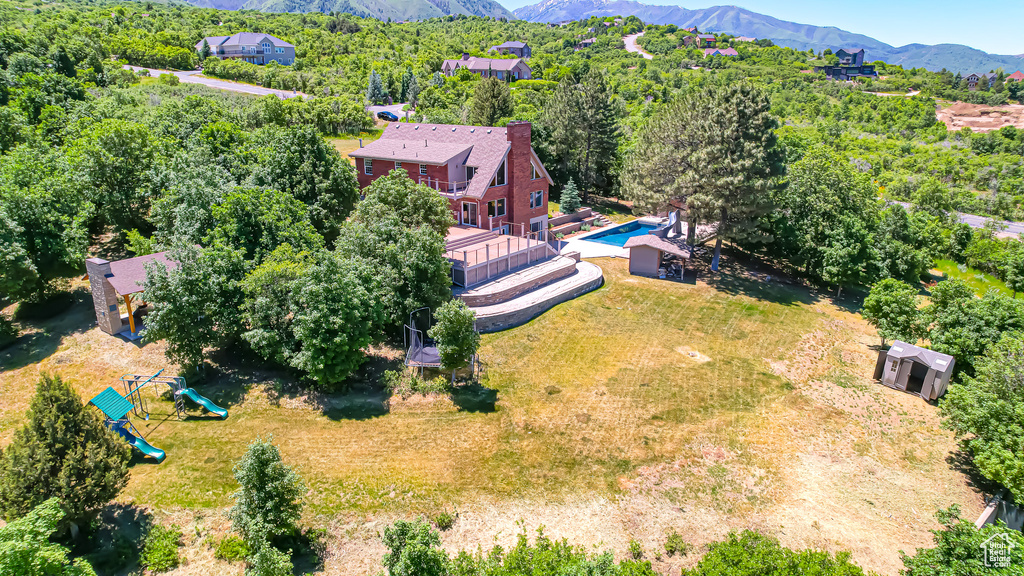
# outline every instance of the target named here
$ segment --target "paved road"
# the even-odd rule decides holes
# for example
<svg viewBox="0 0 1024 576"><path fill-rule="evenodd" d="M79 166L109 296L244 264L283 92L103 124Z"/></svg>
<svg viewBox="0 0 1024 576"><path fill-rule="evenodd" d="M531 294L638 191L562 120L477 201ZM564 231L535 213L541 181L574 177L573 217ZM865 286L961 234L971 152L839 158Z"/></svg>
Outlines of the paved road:
<svg viewBox="0 0 1024 576"><path fill-rule="evenodd" d="M210 78L202 76L200 71L173 71L144 68L135 66L125 65L125 68L137 71L145 69L149 71L150 75L155 77L161 74L174 74L184 83L201 84L213 88L228 91L258 95L275 95L283 99L298 97L309 97L305 94L300 92L268 88L244 83Z"/></svg>
<svg viewBox="0 0 1024 576"><path fill-rule="evenodd" d="M640 32L636 34L624 36L623 40L625 44L625 49L629 52L637 53L647 60L653 59L653 56L645 51L636 43L636 39L644 34L644 32Z"/></svg>
<svg viewBox="0 0 1024 576"><path fill-rule="evenodd" d="M989 220L993 220L993 218L977 215L962 213L958 213L958 218L960 222L965 223L974 228L982 228ZM1011 235L1024 234L1024 222L1004 221L996 220L996 222L1001 222L1006 228L1000 233L1004 235L1008 234ZM909 210L914 206L911 203L905 202L894 202L902 205Z"/></svg>

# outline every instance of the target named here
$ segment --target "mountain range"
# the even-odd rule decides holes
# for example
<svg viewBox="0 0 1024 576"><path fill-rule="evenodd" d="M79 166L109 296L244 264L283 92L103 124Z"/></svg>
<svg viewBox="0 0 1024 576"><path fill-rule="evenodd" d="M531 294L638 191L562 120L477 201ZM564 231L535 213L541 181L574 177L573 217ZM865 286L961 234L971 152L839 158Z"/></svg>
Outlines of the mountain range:
<svg viewBox="0 0 1024 576"><path fill-rule="evenodd" d="M779 45L802 50L811 49L818 51L827 48L865 48L867 60L879 60L909 68L923 68L934 71L945 69L966 74L1003 68L1008 74L1024 66L1023 56L995 55L961 44L944 44L934 45L912 44L896 47L867 36L828 26L818 26L789 22L734 6L720 6L692 10L677 6L653 5L630 0L544 0L538 3L520 8L513 12L517 18L533 22L555 22L584 19L593 16L636 16L648 24L674 24L680 27L696 26L701 32L715 32L769 39Z"/></svg>
<svg viewBox="0 0 1024 576"><path fill-rule="evenodd" d="M347 13L357 16L396 21L405 20L419 20L453 14L460 14L513 19L513 13L494 0L192 0L191 3L201 7L227 10L250 9L271 12L330 12Z"/></svg>

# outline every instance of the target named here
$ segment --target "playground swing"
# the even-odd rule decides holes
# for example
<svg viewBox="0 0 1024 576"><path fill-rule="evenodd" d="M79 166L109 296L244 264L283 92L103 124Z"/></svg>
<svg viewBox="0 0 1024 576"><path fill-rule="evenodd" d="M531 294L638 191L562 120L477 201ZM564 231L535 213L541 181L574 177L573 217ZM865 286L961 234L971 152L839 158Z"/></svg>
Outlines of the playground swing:
<svg viewBox="0 0 1024 576"><path fill-rule="evenodd" d="M183 420L186 414L185 398L187 398L202 408L224 419L228 417L228 412L186 385L184 377L163 377L162 370L151 376L124 374L120 379L124 388L123 395L110 386L89 401L105 414L105 425L145 455L161 462L166 456L165 452L149 444L128 418L129 411L135 416L148 420L150 415L146 401L140 392L143 387L152 384L163 384L170 387L175 404L176 416Z"/></svg>

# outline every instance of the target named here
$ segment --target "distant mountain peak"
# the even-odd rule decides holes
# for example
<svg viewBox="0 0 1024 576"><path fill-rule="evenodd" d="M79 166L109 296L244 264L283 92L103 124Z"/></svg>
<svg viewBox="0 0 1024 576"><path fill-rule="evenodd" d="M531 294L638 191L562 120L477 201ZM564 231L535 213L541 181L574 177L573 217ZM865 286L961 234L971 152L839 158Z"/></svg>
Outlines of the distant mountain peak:
<svg viewBox="0 0 1024 576"><path fill-rule="evenodd" d="M943 44L932 46L917 44L895 47L868 36L847 31L834 26L816 26L785 21L733 5L714 6L706 9L690 10L679 6L646 4L633 0L543 0L538 3L514 10L516 18L536 22L557 22L565 20L577 20L594 16L636 16L648 24L674 24L681 27L697 26L698 30L769 39L777 44L801 50L813 49L817 51L829 48L865 49L867 61L881 60L909 68L924 68L936 71L943 68L964 73L1001 68L1010 73L1021 66L1024 55L1013 56L993 55L967 46L956 44Z"/></svg>

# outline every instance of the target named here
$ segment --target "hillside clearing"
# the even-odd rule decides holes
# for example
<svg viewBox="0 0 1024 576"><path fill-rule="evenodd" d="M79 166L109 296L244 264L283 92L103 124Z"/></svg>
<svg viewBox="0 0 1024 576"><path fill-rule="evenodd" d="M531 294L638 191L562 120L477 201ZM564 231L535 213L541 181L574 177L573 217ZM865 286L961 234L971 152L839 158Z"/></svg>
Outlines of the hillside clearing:
<svg viewBox="0 0 1024 576"><path fill-rule="evenodd" d="M512 543L517 532L537 528L587 547L611 548L622 558L632 537L652 555L663 545L666 532L674 528L699 548L734 529L756 528L778 536L786 546L852 550L856 562L889 575L900 567L898 552L929 544L933 510L958 502L969 518L981 510L981 499L946 461L955 445L950 434L939 429L935 408L914 397L869 383L876 336L860 318L803 288L758 281L738 267L708 281L684 284L628 276L626 260L596 260L605 271L607 286L552 310L522 327L485 337L481 353L486 369L482 387L443 397L389 398L369 381L375 371L395 363L396 350L380 349L347 394L299 393L284 373L263 369L250 360L216 358L207 382L196 387L231 413L226 422L195 413L186 421L175 420L170 402L147 390L152 418L134 422L153 444L167 451L167 460L158 466L137 460L122 501L153 509L157 517L184 525L190 562L173 574L215 574L224 571L203 543L206 535L228 529L223 515L235 486L230 470L255 435L273 434L287 462L296 465L309 484L307 523L328 528L332 538L326 574L376 574L383 551L377 533L394 518L456 510L460 519L442 539L449 550ZM150 373L167 366L160 343L140 346L109 337L92 326L92 311L81 288L77 306L55 319L34 324L18 343L0 352L0 396L0 443L5 445L22 421L38 371L60 372L87 399L127 372ZM660 573L674 573L699 555L654 560Z"/></svg>

